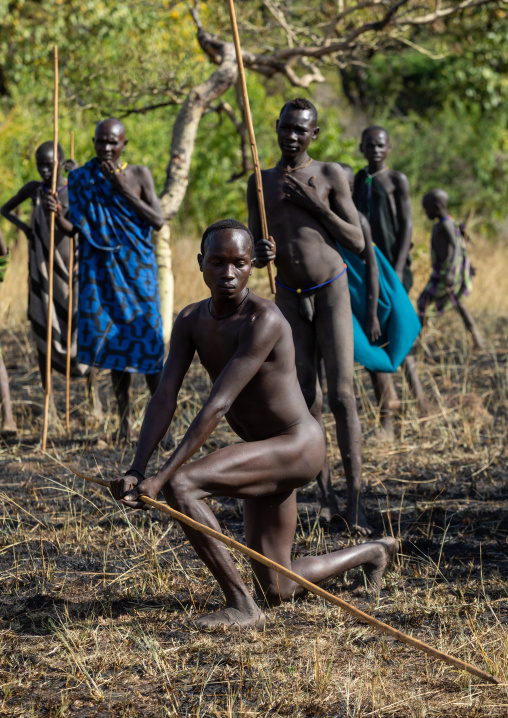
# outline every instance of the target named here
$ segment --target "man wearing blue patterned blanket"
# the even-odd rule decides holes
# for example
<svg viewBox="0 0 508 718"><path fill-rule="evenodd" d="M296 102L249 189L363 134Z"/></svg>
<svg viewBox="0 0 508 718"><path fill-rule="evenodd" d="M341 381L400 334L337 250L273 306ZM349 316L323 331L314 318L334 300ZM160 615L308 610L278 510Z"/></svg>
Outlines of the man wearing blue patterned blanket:
<svg viewBox="0 0 508 718"><path fill-rule="evenodd" d="M78 355L80 363L110 369L120 417L119 439L129 440L131 430L129 392L131 372L144 373L152 395L158 385L162 368L164 351L155 255L151 241L151 228L160 229L163 221L152 177L147 167L121 163L121 155L127 143L124 124L115 119L107 119L97 125L93 141L97 156L81 167L71 172L68 179L69 205L68 218L79 233L79 276Z"/></svg>

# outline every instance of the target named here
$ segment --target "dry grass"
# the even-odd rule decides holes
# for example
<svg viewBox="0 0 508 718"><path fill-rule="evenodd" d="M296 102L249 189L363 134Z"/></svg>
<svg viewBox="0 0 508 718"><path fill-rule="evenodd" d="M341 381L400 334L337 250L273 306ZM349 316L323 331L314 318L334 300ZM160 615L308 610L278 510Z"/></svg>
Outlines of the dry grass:
<svg viewBox="0 0 508 718"><path fill-rule="evenodd" d="M10 716L243 717L455 717L506 716L508 712L508 559L508 494L506 481L507 379L506 371L507 297L502 293L507 247L476 243L471 254L480 271L470 305L487 339L488 353L473 354L464 330L454 315L438 320L427 330L418 357L423 382L435 405L431 418L419 420L409 400L396 426L401 439L393 446L376 444L372 438L377 419L372 395L360 369L355 376L364 433L364 468L367 508L377 535L392 534L401 537L401 550L378 599L357 598L349 592L354 572L330 587L382 620L497 675L506 685L489 686L382 636L317 599L299 600L269 611L267 630L196 632L192 616L221 606L222 598L212 578L196 558L178 526L159 513L127 513L101 489L72 478L52 457L110 478L129 463L133 450L117 451L107 444L116 419L111 405L103 428L86 423L83 384L73 384L73 436L69 441L60 425L51 428L49 456L38 451L42 396L23 309L25 264L18 254L2 292L0 339L9 371L16 415L21 429L19 441L0 441L0 585L0 715ZM347 545L353 539L341 533L323 531L316 520L317 488L313 483L300 493L295 555L309 555ZM205 295L195 264L196 244L188 239L175 242L176 308ZM208 389L208 382L196 364L183 388L173 431L177 440L183 435ZM243 541L241 512L236 500L212 502L223 528ZM330 414L325 415L340 505L344 506L345 490ZM201 452L227 444L233 436L222 424ZM144 383L135 381L136 423L140 423L146 399ZM415 261L418 288L425 279L428 259ZM100 377L102 397L110 397L109 378L105 372ZM237 556L241 573L251 586L248 562ZM268 292L264 273L255 278L255 291ZM63 407L63 383L56 377L57 406ZM161 452L152 462L154 467L166 458ZM405 384L398 387L406 400Z"/></svg>

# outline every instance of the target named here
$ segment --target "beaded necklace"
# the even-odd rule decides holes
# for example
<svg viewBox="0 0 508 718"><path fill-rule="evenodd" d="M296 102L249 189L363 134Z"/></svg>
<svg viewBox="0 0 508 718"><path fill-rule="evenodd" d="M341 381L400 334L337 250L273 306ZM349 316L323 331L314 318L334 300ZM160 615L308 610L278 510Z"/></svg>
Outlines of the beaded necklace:
<svg viewBox="0 0 508 718"><path fill-rule="evenodd" d="M280 161L277 163L276 168L277 169L285 174L290 174L300 169L302 169L310 165L313 161L313 159L309 157L305 162L298 166L293 168L284 168L280 165Z"/></svg>
<svg viewBox="0 0 508 718"><path fill-rule="evenodd" d="M207 308L208 306L208 311L211 317L216 320L222 320L230 317L234 315L240 309L247 299L251 290L247 288L247 292L245 296L242 300L231 313L220 317L213 314L211 310L211 304L212 298L210 297L208 301Z"/></svg>
<svg viewBox="0 0 508 718"><path fill-rule="evenodd" d="M67 187L67 179L64 180L64 185L56 190L56 193L59 194L64 191ZM47 187L42 183L41 182L43 190L47 193L52 193L52 189Z"/></svg>
<svg viewBox="0 0 508 718"><path fill-rule="evenodd" d="M379 170L371 174L371 172L370 174L367 167L365 171L366 171L367 179L370 180L382 172L383 172L389 169L387 165Z"/></svg>
<svg viewBox="0 0 508 718"><path fill-rule="evenodd" d="M368 167L364 168L365 176L360 197L360 205L359 209L370 219L370 215L372 192L372 180L379 174L389 169L390 168L386 166L381 169L371 174L368 172Z"/></svg>

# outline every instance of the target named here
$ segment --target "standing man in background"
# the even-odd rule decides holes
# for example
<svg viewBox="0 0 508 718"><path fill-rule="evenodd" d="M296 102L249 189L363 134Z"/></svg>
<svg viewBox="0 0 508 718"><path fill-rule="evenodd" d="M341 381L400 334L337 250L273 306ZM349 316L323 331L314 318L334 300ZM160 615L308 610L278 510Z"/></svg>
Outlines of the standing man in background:
<svg viewBox="0 0 508 718"><path fill-rule="evenodd" d="M122 163L121 156L128 142L123 123L110 117L97 125L93 140L96 157L69 175L69 219L79 233L79 280L80 284L78 338L79 360L88 365L110 369L120 420L118 439L129 440L131 432L129 388L131 372L144 373L149 389L153 395L159 383L163 362L164 348L155 256L151 240L151 229L161 229L163 220L152 177L147 167Z"/></svg>
<svg viewBox="0 0 508 718"><path fill-rule="evenodd" d="M321 413L323 397L318 378L318 356L323 356L326 374L329 404L336 423L337 440L343 463L347 487L346 523L350 531L365 535L370 533L361 495L361 431L353 385L353 325L346 267L335 243L339 243L357 253L363 251L364 241L357 212L352 201L347 178L339 164L314 161L307 153L310 143L319 133L316 108L307 100L299 98L287 103L282 109L276 127L281 158L275 167L262 173L264 197L268 224L275 240L262 236L254 176L250 177L248 188L249 226L255 238L256 266L264 266L273 259L277 268L277 286L276 303L291 326L295 345L298 380L310 411L324 429ZM337 500L331 485L329 466L327 459L317 479L321 492L321 517L328 521L339 512Z"/></svg>
<svg viewBox="0 0 508 718"><path fill-rule="evenodd" d="M402 173L391 169L385 164L391 149L388 133L384 127L372 126L365 129L362 134L360 150L368 162L368 166L358 172L355 178L353 198L358 210L366 216L371 227L373 241L392 266L408 294L413 284L410 253L413 226L409 185L407 177ZM382 417L387 425L391 425L391 410L401 408L390 373L370 372ZM416 399L417 409L420 416L427 415L429 407L416 368L416 359L410 354L404 359L403 366L404 372Z"/></svg>

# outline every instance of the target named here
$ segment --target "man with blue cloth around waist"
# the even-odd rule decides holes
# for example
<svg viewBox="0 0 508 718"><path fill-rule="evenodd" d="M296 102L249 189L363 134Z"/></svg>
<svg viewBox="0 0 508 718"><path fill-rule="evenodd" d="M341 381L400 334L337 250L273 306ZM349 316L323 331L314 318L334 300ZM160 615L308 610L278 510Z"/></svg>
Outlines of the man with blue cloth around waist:
<svg viewBox="0 0 508 718"><path fill-rule="evenodd" d="M335 241L357 253L364 249L364 241L356 209L352 201L346 177L341 167L336 163L315 161L307 152L312 141L319 133L316 108L305 98L296 98L282 107L276 128L281 157L275 167L262 172L264 200L268 224L272 238L262 236L255 182L250 178L248 188L249 226L255 238L256 266L262 267L274 259L277 270L276 304L292 327L295 349L298 380L311 413L325 431L321 413L323 398L318 376L318 356L323 358L327 382L329 405L335 419L337 439L345 474L347 494L344 526L352 532L367 535L371 533L361 494L361 427L357 411L353 380L353 326L346 268ZM329 521L340 512L331 482L329 464L326 460L317 479L321 493L321 520Z"/></svg>
<svg viewBox="0 0 508 718"><path fill-rule="evenodd" d="M163 220L150 171L145 166L130 165L120 160L127 143L125 128L120 121L110 118L98 123L93 141L97 156L81 167L71 172L68 181L69 205L68 218L79 233L79 298L78 321L78 358L83 364L110 369L120 417L119 439L129 440L131 430L129 392L131 372L144 373L152 395L158 386L163 363L164 347L155 255L151 241L151 229L161 229Z"/></svg>

